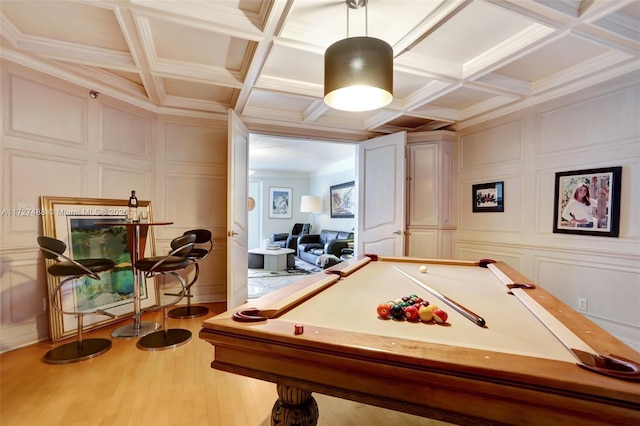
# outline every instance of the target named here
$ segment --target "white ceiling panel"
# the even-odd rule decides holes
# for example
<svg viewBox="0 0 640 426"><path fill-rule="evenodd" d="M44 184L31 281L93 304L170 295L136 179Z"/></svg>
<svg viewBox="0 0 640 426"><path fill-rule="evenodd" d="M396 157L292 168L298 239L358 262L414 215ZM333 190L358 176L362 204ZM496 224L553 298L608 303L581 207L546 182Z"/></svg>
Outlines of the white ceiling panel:
<svg viewBox="0 0 640 426"><path fill-rule="evenodd" d="M582 89L640 68L640 0L369 0L368 9L348 12L344 0L76 0L1 0L0 5L0 57L70 81L96 91L159 112L189 116L222 118L229 107L235 109L251 129L266 133L293 135L317 139L329 134L333 140L355 141L399 130L461 129L471 124ZM332 110L323 103L324 50L332 43L346 37L348 24L350 36L368 35L386 40L394 49L394 101L382 110L356 114Z"/></svg>

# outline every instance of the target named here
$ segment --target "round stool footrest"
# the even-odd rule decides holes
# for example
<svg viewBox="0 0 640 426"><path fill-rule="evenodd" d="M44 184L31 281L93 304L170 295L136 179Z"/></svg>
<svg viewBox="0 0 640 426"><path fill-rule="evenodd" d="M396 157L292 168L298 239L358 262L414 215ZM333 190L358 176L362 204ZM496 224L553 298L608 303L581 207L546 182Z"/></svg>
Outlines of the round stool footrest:
<svg viewBox="0 0 640 426"><path fill-rule="evenodd" d="M168 329L166 330L161 330L147 335L138 340L137 347L142 350L155 351L171 349L188 343L191 339L192 335L191 331L183 329Z"/></svg>
<svg viewBox="0 0 640 426"><path fill-rule="evenodd" d="M181 306L173 309L169 311L168 315L172 318L182 319L186 319L193 318L205 315L209 312L209 308L202 306Z"/></svg>
<svg viewBox="0 0 640 426"><path fill-rule="evenodd" d="M53 349L46 353L43 359L44 363L57 365L73 363L90 359L100 355L106 352L111 348L112 344L111 340L99 338L92 338L88 339L83 339L82 342L76 341L64 344Z"/></svg>

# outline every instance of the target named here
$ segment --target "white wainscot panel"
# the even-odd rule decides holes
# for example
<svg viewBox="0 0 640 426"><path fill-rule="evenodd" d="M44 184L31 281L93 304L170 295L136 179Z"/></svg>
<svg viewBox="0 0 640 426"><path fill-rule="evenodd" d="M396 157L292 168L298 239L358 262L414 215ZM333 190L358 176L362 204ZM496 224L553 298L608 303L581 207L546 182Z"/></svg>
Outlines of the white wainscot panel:
<svg viewBox="0 0 640 426"><path fill-rule="evenodd" d="M226 223L226 203L220 201L226 199L226 177L167 175L164 182L165 194L165 200L174 200L165 206L165 215L164 219L173 221L176 227L205 227L215 223Z"/></svg>
<svg viewBox="0 0 640 426"><path fill-rule="evenodd" d="M566 151L576 152L594 148L601 148L603 143L637 137L640 133L640 88L636 87L592 99L562 108L542 112L537 116L539 153L545 155Z"/></svg>
<svg viewBox="0 0 640 426"><path fill-rule="evenodd" d="M198 303L221 301L225 300L226 288L226 247L218 247L214 244L211 254L200 264L200 275L192 290L194 297L193 303Z"/></svg>
<svg viewBox="0 0 640 426"><path fill-rule="evenodd" d="M531 190L523 191L521 178L519 176L506 178L496 177L489 178L481 181L465 182L460 182L460 209L459 230L466 230L489 231L495 233L496 241L499 241L499 233L514 233L522 232L522 223L523 213L521 207L523 203L522 197L531 197ZM504 212L473 212L472 207L473 200L472 187L474 184L495 182L493 181L503 181Z"/></svg>
<svg viewBox="0 0 640 426"><path fill-rule="evenodd" d="M20 252L14 253L6 252L0 256L2 265L1 288L1 335L0 352L4 352L46 338L48 334L47 306L48 301L44 276L38 277L39 273L44 274L44 265L37 261L37 252Z"/></svg>
<svg viewBox="0 0 640 426"><path fill-rule="evenodd" d="M143 170L137 170L132 168L124 169L118 168L108 165L100 165L100 193L102 198L125 199L129 198L131 190L135 190L138 200L150 200L150 190L151 172ZM154 207L152 202L152 213Z"/></svg>
<svg viewBox="0 0 640 426"><path fill-rule="evenodd" d="M166 126L166 145L165 160L168 162L182 162L202 164L226 166L227 157L226 155L228 134L226 128L216 128L190 125L178 124L173 123Z"/></svg>
<svg viewBox="0 0 640 426"><path fill-rule="evenodd" d="M41 219L38 210L40 206L39 197L43 195L67 197L81 197L85 192L85 165L79 161L66 158L59 158L32 153L7 151L6 159L9 181L4 184L8 186L10 204L6 207L8 214L3 218L10 221L9 227L3 228L11 233L26 232L36 233ZM9 241L4 241L4 246L10 246Z"/></svg>
<svg viewBox="0 0 640 426"><path fill-rule="evenodd" d="M142 158L148 157L150 150L152 123L150 118L135 115L130 112L120 110L107 105L103 105L101 110L102 114L102 124L101 145L103 151L129 155Z"/></svg>
<svg viewBox="0 0 640 426"><path fill-rule="evenodd" d="M44 85L35 83L12 75L10 81L11 87L10 118L9 126L11 134L27 136L40 140L67 145L77 146L86 144L86 100L52 88Z"/></svg>
<svg viewBox="0 0 640 426"><path fill-rule="evenodd" d="M438 258L438 240L439 234L438 230L431 230L409 229L407 238L408 244L408 251L407 256L429 258Z"/></svg>
<svg viewBox="0 0 640 426"><path fill-rule="evenodd" d="M640 347L640 272L637 261L629 260L627 265L614 265L608 262L604 262L587 257L576 256L576 260L543 258L537 259L538 282L541 286L570 306L577 310L579 297L587 300L587 309L581 312L606 330L627 343L635 347Z"/></svg>
<svg viewBox="0 0 640 426"><path fill-rule="evenodd" d="M470 168L481 167L491 165L504 164L517 161L522 161L523 154L523 125L521 121L516 121L489 129L466 135L460 136L460 162L462 170Z"/></svg>

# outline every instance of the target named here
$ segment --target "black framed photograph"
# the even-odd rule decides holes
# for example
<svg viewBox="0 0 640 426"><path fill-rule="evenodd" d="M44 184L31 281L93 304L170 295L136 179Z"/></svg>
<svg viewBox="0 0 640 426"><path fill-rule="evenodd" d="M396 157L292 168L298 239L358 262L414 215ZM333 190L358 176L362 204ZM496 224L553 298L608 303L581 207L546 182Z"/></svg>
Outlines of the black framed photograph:
<svg viewBox="0 0 640 426"><path fill-rule="evenodd" d="M355 199L354 181L350 181L342 184L330 186L330 212L331 218L354 218L355 213L356 197Z"/></svg>
<svg viewBox="0 0 640 426"><path fill-rule="evenodd" d="M619 232L620 199L622 167L612 167L561 172L556 173L555 178L554 207L554 216L553 233L579 234L597 236L618 237Z"/></svg>
<svg viewBox="0 0 640 426"><path fill-rule="evenodd" d="M499 181L497 182L485 183L472 185L472 212L504 212L504 181Z"/></svg>
<svg viewBox="0 0 640 426"><path fill-rule="evenodd" d="M278 218L288 219L292 218L292 188L269 187L269 218Z"/></svg>

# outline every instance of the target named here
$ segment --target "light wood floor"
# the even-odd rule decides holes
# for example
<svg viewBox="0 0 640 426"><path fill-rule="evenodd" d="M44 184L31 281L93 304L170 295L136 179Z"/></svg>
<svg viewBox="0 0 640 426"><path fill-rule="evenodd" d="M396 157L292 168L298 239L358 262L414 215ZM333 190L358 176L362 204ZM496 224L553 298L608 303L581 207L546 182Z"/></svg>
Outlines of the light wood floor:
<svg viewBox="0 0 640 426"><path fill-rule="evenodd" d="M213 357L213 347L197 337L203 317L188 320L170 319L170 326L190 329L193 333L192 342L173 350L149 352L136 349L135 340L114 339L111 350L99 357L79 363L57 366L44 364L40 358L53 346L49 340L0 355L0 426L73 426L77 425L98 426L160 426L165 425L214 426L269 426L270 413L277 396L274 384L214 370L209 367ZM442 423L418 417L314 393L320 412L319 425L332 426L390 425L398 426L421 425L441 425ZM112 329L125 323L86 333L84 337L109 337ZM159 312L146 315L145 320L161 321ZM223 304L209 304L211 312L221 312Z"/></svg>

